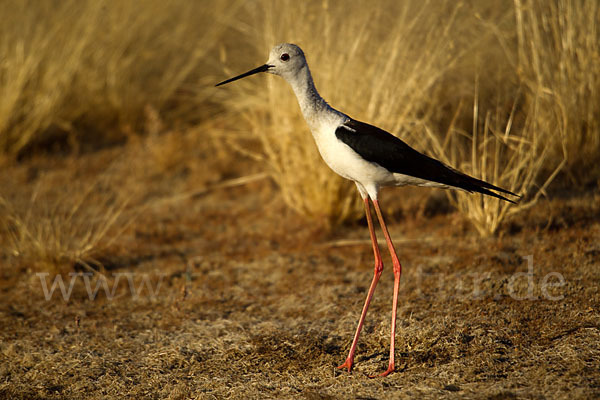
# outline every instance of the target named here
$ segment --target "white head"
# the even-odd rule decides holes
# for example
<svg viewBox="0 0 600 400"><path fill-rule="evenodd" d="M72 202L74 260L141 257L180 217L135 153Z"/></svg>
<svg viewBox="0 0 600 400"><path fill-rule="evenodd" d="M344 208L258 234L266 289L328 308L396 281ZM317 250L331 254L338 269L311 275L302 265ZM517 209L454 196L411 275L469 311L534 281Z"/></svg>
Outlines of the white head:
<svg viewBox="0 0 600 400"><path fill-rule="evenodd" d="M267 63L270 67L266 72L281 76L288 81L294 76L307 64L304 54L301 48L296 45L287 43L279 44L273 47L269 55L269 59Z"/></svg>
<svg viewBox="0 0 600 400"><path fill-rule="evenodd" d="M280 76L288 81L292 81L298 72L307 65L303 51L296 45L287 43L283 43L275 46L271 49L267 63L263 65L238 76L231 78L216 85L218 86L261 72L266 72Z"/></svg>

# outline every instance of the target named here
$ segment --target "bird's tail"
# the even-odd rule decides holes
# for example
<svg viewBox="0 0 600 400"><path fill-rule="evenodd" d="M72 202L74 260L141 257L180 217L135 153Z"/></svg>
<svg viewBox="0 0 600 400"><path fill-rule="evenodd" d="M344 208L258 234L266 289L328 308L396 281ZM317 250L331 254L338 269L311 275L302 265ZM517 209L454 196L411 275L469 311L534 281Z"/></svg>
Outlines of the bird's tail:
<svg viewBox="0 0 600 400"><path fill-rule="evenodd" d="M455 175L455 181L451 185L469 192L475 192L498 198L516 205L522 196L479 179L470 176L458 171L454 170ZM515 197L517 200L512 200L496 192L503 193Z"/></svg>

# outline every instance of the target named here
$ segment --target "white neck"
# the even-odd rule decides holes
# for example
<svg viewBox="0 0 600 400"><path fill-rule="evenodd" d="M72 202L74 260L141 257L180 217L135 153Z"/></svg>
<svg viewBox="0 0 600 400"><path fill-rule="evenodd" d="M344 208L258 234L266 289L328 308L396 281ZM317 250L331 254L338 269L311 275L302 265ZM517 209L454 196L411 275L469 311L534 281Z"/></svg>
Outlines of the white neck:
<svg viewBox="0 0 600 400"><path fill-rule="evenodd" d="M304 65L294 76L288 80L296 96L302 112L305 119L312 130L316 129L324 114L341 114L327 104L327 103L319 94L315 86L308 66Z"/></svg>

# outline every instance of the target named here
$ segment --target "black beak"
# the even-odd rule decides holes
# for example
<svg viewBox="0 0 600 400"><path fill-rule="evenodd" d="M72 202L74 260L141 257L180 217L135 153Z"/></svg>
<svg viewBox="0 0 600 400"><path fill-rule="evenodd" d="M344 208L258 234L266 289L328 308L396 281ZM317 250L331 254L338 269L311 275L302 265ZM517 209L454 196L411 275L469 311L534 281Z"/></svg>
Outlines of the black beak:
<svg viewBox="0 0 600 400"><path fill-rule="evenodd" d="M262 72L266 72L266 71L274 66L266 64L251 70L247 72L232 78L226 80L215 85L216 86L218 86L226 84L231 82L251 75Z"/></svg>

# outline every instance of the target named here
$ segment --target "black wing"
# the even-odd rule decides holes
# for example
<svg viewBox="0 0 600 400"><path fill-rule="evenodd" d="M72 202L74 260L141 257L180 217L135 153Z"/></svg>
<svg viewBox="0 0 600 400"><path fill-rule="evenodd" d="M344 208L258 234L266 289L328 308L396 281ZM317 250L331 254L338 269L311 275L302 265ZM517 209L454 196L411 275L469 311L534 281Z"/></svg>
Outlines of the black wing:
<svg viewBox="0 0 600 400"><path fill-rule="evenodd" d="M514 196L521 197L513 193L468 175L447 166L441 162L417 151L395 136L377 127L352 119L336 129L336 137L350 147L363 158L371 162L376 163L392 172L406 175L458 188L471 192L481 193L514 203L515 202L489 190L493 190Z"/></svg>

